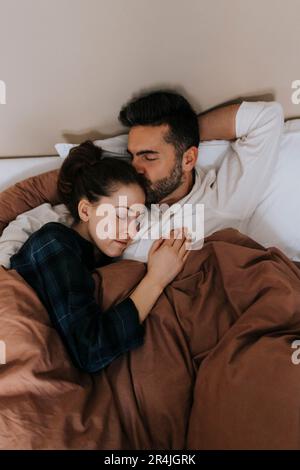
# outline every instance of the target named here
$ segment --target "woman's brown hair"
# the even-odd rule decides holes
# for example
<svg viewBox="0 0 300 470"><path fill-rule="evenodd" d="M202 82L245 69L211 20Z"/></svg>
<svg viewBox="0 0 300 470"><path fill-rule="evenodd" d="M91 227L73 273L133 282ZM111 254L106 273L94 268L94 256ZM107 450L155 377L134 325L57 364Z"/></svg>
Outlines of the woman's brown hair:
<svg viewBox="0 0 300 470"><path fill-rule="evenodd" d="M71 149L60 170L58 178L58 194L61 202L65 204L76 222L80 221L78 213L78 204L81 198L85 198L92 202L96 202L102 196L110 196L113 192L117 190L120 184L128 185L133 184L137 184L145 191L144 181L142 176L138 174L134 167L129 163L125 161L110 157L103 157L103 153L101 148L96 146L90 141L86 141L78 146Z"/></svg>

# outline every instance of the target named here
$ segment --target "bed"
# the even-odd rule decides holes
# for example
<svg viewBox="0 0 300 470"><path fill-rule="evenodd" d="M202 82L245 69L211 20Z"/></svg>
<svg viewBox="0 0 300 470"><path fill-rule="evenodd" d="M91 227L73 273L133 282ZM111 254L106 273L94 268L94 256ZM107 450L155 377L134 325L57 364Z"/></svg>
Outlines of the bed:
<svg viewBox="0 0 300 470"><path fill-rule="evenodd" d="M280 219L276 207L282 203L281 191L291 190L295 198L287 197L297 206L296 168L300 161L297 144L292 153L287 146L299 141L298 122L286 125L278 167L274 171L274 182L266 191L258 208L248 224L248 235L233 229L221 230L206 238L203 248L194 252L179 275L165 290L146 321L145 344L114 362L98 375L87 375L74 368L43 306L33 291L15 271L0 267L0 295L1 339L6 345L6 363L0 366L0 449L300 449L300 425L299 421L300 391L299 369L293 358L295 344L300 338L300 271L290 258L297 259L299 247L297 243L299 214L294 212L289 236L278 220L291 221L289 217ZM103 309L127 297L145 273L145 264L137 261L124 260L95 270L96 298ZM228 142L201 143L206 153L205 166L218 165ZM3 230L12 195L21 187L17 185L0 194L0 213ZM262 237L268 234L270 238L263 244L247 236L258 227ZM265 225L267 215L274 209L277 219L268 220L268 232ZM272 244L278 238L282 242L285 253Z"/></svg>

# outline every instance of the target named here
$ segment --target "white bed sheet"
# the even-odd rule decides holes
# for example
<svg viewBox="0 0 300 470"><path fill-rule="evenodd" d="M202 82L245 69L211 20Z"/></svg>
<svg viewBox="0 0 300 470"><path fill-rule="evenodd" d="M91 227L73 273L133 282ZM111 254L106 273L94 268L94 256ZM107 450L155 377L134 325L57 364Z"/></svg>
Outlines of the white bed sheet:
<svg viewBox="0 0 300 470"><path fill-rule="evenodd" d="M59 168L62 162L61 158L58 156L51 156L47 157L39 157L17 158L0 158L0 191L2 191L15 183L32 176L58 168Z"/></svg>

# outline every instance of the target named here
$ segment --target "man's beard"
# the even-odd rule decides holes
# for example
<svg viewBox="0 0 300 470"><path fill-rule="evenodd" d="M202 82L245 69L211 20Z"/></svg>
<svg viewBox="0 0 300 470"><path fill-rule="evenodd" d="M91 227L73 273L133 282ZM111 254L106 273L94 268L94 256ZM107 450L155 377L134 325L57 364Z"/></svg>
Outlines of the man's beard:
<svg viewBox="0 0 300 470"><path fill-rule="evenodd" d="M176 158L176 162L173 168L170 172L170 175L155 182L156 183L151 183L148 179L144 177L145 184L146 188L146 205L157 204L168 196L180 186L182 182L183 171L182 170L182 163L181 159Z"/></svg>

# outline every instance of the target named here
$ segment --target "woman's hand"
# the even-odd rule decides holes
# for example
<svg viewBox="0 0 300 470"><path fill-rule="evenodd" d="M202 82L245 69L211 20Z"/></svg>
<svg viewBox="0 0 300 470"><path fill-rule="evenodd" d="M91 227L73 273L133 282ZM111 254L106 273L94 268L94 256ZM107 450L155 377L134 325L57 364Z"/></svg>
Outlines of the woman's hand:
<svg viewBox="0 0 300 470"><path fill-rule="evenodd" d="M135 289L130 296L138 311L140 322L144 321L164 289L176 276L180 272L189 253L187 246L189 239L186 235L184 228L171 232L169 240L162 238L154 242L148 254L148 270L146 274Z"/></svg>
<svg viewBox="0 0 300 470"><path fill-rule="evenodd" d="M163 289L173 280L182 269L189 253L187 246L190 240L187 236L187 229L183 228L174 230L170 233L170 239L160 238L154 242L148 254L148 271L147 275L150 278Z"/></svg>

